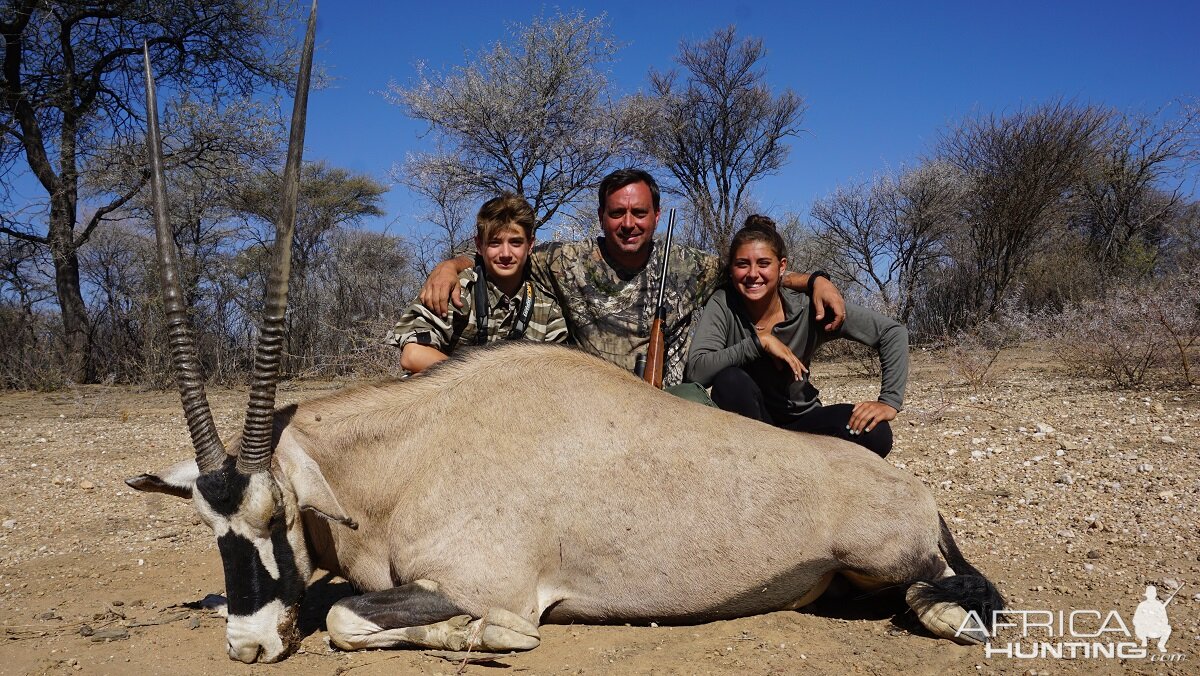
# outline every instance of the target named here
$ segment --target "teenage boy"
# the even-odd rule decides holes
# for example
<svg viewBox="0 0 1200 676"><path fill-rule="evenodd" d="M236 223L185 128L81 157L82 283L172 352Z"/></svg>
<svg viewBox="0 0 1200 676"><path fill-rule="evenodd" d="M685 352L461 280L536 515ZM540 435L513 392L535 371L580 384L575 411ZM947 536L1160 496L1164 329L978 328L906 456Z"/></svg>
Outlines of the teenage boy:
<svg viewBox="0 0 1200 676"><path fill-rule="evenodd" d="M384 342L401 348L401 368L410 373L417 373L445 359L461 345L479 345L502 339L524 339L548 342L564 342L568 337L567 327L560 307L554 298L540 289L527 275L527 261L533 242L534 211L525 199L513 193L505 193L484 203L477 216L476 255L475 265L459 272L457 284L461 291L462 307L454 306L446 317L435 313L416 300L410 305L387 336Z"/></svg>

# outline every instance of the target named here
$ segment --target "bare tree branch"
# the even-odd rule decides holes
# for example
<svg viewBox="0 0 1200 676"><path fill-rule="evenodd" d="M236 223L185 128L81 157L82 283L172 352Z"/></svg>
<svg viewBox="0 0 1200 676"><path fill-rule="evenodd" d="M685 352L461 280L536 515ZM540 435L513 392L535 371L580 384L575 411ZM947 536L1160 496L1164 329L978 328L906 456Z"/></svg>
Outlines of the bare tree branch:
<svg viewBox="0 0 1200 676"><path fill-rule="evenodd" d="M573 203L600 178L601 173L624 145L621 118L615 114L603 66L613 58L617 48L602 18L589 19L580 13L536 19L528 26L514 25L508 41L497 43L451 73L427 73L420 67L411 85L390 84L388 99L411 117L428 123L439 152L411 156L400 173L403 182L425 197L455 193L481 201L504 191L517 192L531 201L537 215L536 229L551 221L562 207Z"/></svg>

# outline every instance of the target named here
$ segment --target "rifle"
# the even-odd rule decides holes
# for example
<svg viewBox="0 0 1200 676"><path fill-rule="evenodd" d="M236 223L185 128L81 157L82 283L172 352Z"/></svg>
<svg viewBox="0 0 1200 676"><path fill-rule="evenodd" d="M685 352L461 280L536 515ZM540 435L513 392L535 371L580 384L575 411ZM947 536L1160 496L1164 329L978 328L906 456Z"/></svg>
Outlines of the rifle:
<svg viewBox="0 0 1200 676"><path fill-rule="evenodd" d="M635 371L644 381L662 390L665 361L665 350L664 333L667 310L665 302L665 288L667 281L667 274L676 216L675 209L671 208L668 215L668 226L662 256L659 287L655 315L651 328L646 354L638 356Z"/></svg>
<svg viewBox="0 0 1200 676"><path fill-rule="evenodd" d="M1175 597L1177 593L1181 590L1183 585L1182 584L1174 590L1168 598L1163 604L1164 607L1172 601Z"/></svg>

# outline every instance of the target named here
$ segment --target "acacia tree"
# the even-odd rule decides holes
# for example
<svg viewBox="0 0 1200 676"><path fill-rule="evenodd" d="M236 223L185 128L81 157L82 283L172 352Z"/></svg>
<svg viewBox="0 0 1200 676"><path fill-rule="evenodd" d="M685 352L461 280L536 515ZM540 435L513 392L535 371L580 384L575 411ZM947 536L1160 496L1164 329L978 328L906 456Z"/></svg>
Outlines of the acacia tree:
<svg viewBox="0 0 1200 676"><path fill-rule="evenodd" d="M1150 115L1119 115L1109 130L1098 139L1099 151L1096 161L1084 172L1078 188L1078 209L1070 224L1085 235L1092 253L1098 263L1111 274L1131 273L1144 275L1151 272L1163 241L1172 222L1180 218L1188 202L1184 185L1188 171L1200 163L1200 107L1185 105L1177 116L1159 121Z"/></svg>
<svg viewBox="0 0 1200 676"><path fill-rule="evenodd" d="M537 215L535 229L550 221L559 210L575 201L582 191L593 186L622 145L621 123L611 99L607 77L603 69L617 50L602 17L587 19L582 13L535 19L529 26L513 25L508 41L498 42L469 63L445 73L428 73L419 65L416 80L406 87L392 82L387 99L411 117L428 123L438 149L409 157L400 171L402 181L422 196L459 195L479 201L503 191L514 191L530 200Z"/></svg>
<svg viewBox="0 0 1200 676"><path fill-rule="evenodd" d="M182 89L217 100L248 98L264 87L273 88L287 81L293 41L285 29L291 5L283 0L203 0L192 2L149 0L16 0L0 8L0 36L4 40L0 75L0 175L11 181L11 167L22 162L45 193L44 221L33 218L0 226L0 233L47 248L53 261L56 294L63 328L64 354L68 377L77 382L92 380L88 318L80 282L79 250L100 224L130 201L144 186L145 176L117 192L80 195L85 176L106 153L142 134L141 52L144 44L150 49L160 87ZM85 209L81 197L92 197Z"/></svg>
<svg viewBox="0 0 1200 676"><path fill-rule="evenodd" d="M700 246L718 250L728 241L747 204L752 183L777 171L787 160L789 149L784 140L798 133L804 110L802 98L787 88L775 96L766 81L762 63L767 54L761 38L739 39L733 26L717 30L710 38L694 43L682 42L675 60L684 71L649 72L649 95L634 97L627 109L632 113L641 151L667 169L697 214L693 237Z"/></svg>
<svg viewBox="0 0 1200 676"><path fill-rule="evenodd" d="M990 115L966 120L943 135L935 155L962 172L970 186L962 202L963 230L969 249L968 272L960 278L968 285L964 292L965 316L978 320L997 313L1017 276L1040 251L1040 244L1054 227L1066 221L1072 193L1093 157L1096 142L1110 120L1108 112L1095 107L1053 102L1005 116Z"/></svg>
<svg viewBox="0 0 1200 676"><path fill-rule="evenodd" d="M383 215L379 205L386 188L370 177L319 162L305 163L302 169L293 243L287 337L290 362L284 368L293 371L316 364L319 360L320 333L329 328L338 328L336 324L325 326L331 308L321 306L321 294L314 288L317 271L332 255L332 240L337 231L344 226L356 224L366 217ZM266 253L273 242L281 177L268 171L260 175L237 195L234 207L239 212L254 216L264 228L259 237L260 245L255 257L261 263L267 263ZM266 267L260 270L263 282L256 288L265 288Z"/></svg>
<svg viewBox="0 0 1200 676"><path fill-rule="evenodd" d="M912 317L923 280L949 254L950 240L961 225L961 202L968 189L968 182L955 168L943 162L931 161L901 174L898 179L886 178L879 187L885 226L885 235L895 272L896 288L894 305L900 322L907 324Z"/></svg>
<svg viewBox="0 0 1200 676"><path fill-rule="evenodd" d="M888 243L884 235L886 226L879 191L876 184L859 183L846 187L840 187L832 194L814 202L810 212L817 233L832 248L844 251L846 255L834 265L835 272L842 278L854 281L870 292L878 295L885 307L891 308L893 304L894 257L889 256Z"/></svg>
<svg viewBox="0 0 1200 676"><path fill-rule="evenodd" d="M11 238L0 238L0 343L5 346L0 352L0 387L16 387L57 386L53 375L45 366L48 359L37 349L40 329L46 324L46 318L39 308L45 300L53 297L53 287L47 283L50 278L44 270L50 266L46 256L31 243Z"/></svg>
<svg viewBox="0 0 1200 676"><path fill-rule="evenodd" d="M948 247L960 221L961 201L966 193L966 183L956 169L943 162L931 161L895 176L884 175L868 184L854 184L816 201L811 210L816 232L832 251L841 252L827 264L844 278L855 282L882 302L883 308L907 324L912 315L921 281L948 253Z"/></svg>
<svg viewBox="0 0 1200 676"><path fill-rule="evenodd" d="M417 194L426 207L420 218L434 226L434 233L420 238L415 243L420 251L418 265L423 267L426 275L432 270L431 261L439 262L462 253L469 247L475 232L471 218L470 188L462 183L454 172L440 171L441 162L426 163L419 159L413 159L404 168L393 172L393 176Z"/></svg>

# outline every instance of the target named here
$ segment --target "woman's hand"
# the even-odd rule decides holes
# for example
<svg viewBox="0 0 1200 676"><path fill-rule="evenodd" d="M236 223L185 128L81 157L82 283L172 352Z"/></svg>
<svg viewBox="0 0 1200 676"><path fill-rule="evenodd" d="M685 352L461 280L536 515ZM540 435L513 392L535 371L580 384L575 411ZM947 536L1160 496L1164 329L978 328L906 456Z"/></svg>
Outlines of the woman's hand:
<svg viewBox="0 0 1200 676"><path fill-rule="evenodd" d="M778 367L782 370L786 369L791 370L795 381L800 381L808 370L795 355L787 345L770 333L759 333L759 339L765 352L776 359Z"/></svg>
<svg viewBox="0 0 1200 676"><path fill-rule="evenodd" d="M877 401L866 401L855 404L847 426L853 436L871 431L879 422L894 420L897 415L897 410L887 404Z"/></svg>

